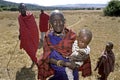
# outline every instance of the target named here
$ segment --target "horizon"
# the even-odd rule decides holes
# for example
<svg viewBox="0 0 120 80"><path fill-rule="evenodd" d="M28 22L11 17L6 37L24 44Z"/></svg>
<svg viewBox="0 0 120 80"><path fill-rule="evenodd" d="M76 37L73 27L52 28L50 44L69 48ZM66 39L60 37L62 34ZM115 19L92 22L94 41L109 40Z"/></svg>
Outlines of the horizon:
<svg viewBox="0 0 120 80"><path fill-rule="evenodd" d="M49 0L50 1L46 0L37 0L36 2L33 0L28 0L30 1L26 0L5 0L3 1L8 1L18 3L22 3L35 4L41 6L51 6L64 5L78 4L106 4L110 1L112 0L90 0L92 1L88 0L90 1L86 0L82 1L78 0L65 0L67 1L63 0L51 0L53 1ZM47 4L46 5L46 3L47 3Z"/></svg>

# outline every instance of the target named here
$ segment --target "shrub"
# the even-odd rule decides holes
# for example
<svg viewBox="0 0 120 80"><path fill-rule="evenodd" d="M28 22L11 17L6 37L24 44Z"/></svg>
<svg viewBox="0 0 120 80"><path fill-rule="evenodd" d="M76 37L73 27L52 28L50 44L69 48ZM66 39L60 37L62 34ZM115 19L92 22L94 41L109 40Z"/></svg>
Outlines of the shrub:
<svg viewBox="0 0 120 80"><path fill-rule="evenodd" d="M4 9L0 8L0 12L4 11L2 10Z"/></svg>
<svg viewBox="0 0 120 80"><path fill-rule="evenodd" d="M103 11L105 16L120 16L120 1L118 0L111 0Z"/></svg>
<svg viewBox="0 0 120 80"><path fill-rule="evenodd" d="M9 9L11 10L9 11L18 11L18 8L13 7Z"/></svg>

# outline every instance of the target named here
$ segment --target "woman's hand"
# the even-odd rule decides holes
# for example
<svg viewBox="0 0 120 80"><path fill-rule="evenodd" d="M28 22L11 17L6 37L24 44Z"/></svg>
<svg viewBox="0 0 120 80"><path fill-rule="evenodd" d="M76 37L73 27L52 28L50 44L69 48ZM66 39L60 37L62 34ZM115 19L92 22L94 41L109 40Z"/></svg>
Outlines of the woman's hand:
<svg viewBox="0 0 120 80"><path fill-rule="evenodd" d="M65 62L65 66L73 70L78 67L76 65L74 62L73 62Z"/></svg>
<svg viewBox="0 0 120 80"><path fill-rule="evenodd" d="M77 68L77 66L74 62L70 61L72 62L66 62L62 60L58 60L51 58L50 61L51 64L56 64L54 65L60 66L67 67L73 70L76 68Z"/></svg>

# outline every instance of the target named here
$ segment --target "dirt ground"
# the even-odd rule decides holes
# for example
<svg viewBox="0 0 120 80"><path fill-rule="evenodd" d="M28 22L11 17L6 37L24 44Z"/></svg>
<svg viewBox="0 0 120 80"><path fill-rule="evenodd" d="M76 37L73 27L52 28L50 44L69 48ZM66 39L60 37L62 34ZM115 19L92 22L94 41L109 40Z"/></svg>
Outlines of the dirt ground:
<svg viewBox="0 0 120 80"><path fill-rule="evenodd" d="M68 11L63 11L64 14L66 19L66 26L71 29L72 29L77 33L79 29L86 28L84 29L89 29L91 30L93 34L93 38L89 46L90 46L91 50L90 56L91 58L92 70L94 69L98 58L103 50L104 50L106 42L111 41L114 43L114 48L113 50L115 54L116 59L115 66L115 71L109 75L108 80L120 80L119 76L120 76L120 36L120 17L113 17L103 16L103 14L102 10L100 11L95 11L97 10L92 11L82 10L84 11L76 10L70 10ZM20 50L19 45L20 43L18 38L19 32L19 27L17 19L19 13L17 12L0 12L0 80L37 80L37 67L35 66L31 69L29 68L32 63L29 57L24 50ZM85 78L82 77L80 72L80 80L96 80L97 76L100 76L94 70L92 76ZM41 11L34 11L33 13L36 19L37 25L40 25L38 24L39 12ZM39 57L42 52L42 46L37 52L37 56L39 59ZM49 10L48 13L50 12Z"/></svg>

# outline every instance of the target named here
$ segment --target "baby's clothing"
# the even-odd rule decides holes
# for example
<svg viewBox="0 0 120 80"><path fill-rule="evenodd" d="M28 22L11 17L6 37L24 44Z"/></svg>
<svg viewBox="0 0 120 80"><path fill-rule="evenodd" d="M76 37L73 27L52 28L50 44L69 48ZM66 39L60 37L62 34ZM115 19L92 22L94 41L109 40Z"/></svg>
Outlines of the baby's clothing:
<svg viewBox="0 0 120 80"><path fill-rule="evenodd" d="M78 42L79 41L75 40L72 46L72 54L69 56L77 56L81 53L78 52L86 53L84 54L89 54L90 52L90 47L88 45L87 48L81 48L83 49L79 48L78 43ZM65 69L67 75L69 79L70 80L74 80L73 77L73 70L67 67ZM83 61L81 62L75 62L77 65L82 66L83 65Z"/></svg>
<svg viewBox="0 0 120 80"><path fill-rule="evenodd" d="M72 54L69 56L78 56L79 55L79 51L85 53L85 54L89 54L90 52L90 47L88 45L87 48L79 48L78 43L78 42L79 41L75 40L72 47ZM83 60L82 62L74 62L80 66L83 64Z"/></svg>

